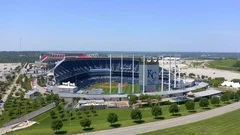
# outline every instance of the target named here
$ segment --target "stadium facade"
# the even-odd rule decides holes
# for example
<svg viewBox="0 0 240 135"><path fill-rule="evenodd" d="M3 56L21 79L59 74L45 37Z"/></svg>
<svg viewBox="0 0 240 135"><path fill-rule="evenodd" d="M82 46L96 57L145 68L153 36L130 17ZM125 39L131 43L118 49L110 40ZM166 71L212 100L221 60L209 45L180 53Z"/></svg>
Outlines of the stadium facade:
<svg viewBox="0 0 240 135"><path fill-rule="evenodd" d="M40 58L41 62L45 64L45 68L53 72L54 78L54 84L59 85L64 82L68 82L75 83L79 89L86 89L95 84L99 82L109 82L109 93L106 94L112 94L112 81L120 84L118 94L124 93L123 88L123 84L126 83L132 85L132 93L145 93L163 91L168 91L180 89L184 87L187 87L180 78L180 71L181 67L176 63L181 63L181 59L173 57L153 56L137 55L119 55L107 54L103 55L93 54L53 54L49 55L42 55ZM169 68L162 68L164 64L164 60L168 60L167 64ZM137 90L133 85L137 85L139 86Z"/></svg>

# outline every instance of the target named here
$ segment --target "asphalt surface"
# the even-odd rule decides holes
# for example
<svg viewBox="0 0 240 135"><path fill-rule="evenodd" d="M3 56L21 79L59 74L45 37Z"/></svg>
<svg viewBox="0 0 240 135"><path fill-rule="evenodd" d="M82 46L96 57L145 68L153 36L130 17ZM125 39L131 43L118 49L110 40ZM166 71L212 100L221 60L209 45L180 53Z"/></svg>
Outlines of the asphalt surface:
<svg viewBox="0 0 240 135"><path fill-rule="evenodd" d="M211 110L194 114L171 119L154 122L132 126L126 127L100 131L81 134L78 135L80 135L123 135L131 135L144 133L153 131L182 125L195 122L206 119L210 118L226 113L239 109L240 109L240 102L238 102L222 107L221 107Z"/></svg>

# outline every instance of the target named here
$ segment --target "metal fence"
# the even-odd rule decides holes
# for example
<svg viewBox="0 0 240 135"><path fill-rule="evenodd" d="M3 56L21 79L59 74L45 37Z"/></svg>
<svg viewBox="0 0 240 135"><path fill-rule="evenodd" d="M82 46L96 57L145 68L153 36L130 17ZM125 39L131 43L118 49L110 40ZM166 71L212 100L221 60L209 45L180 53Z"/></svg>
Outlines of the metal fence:
<svg viewBox="0 0 240 135"><path fill-rule="evenodd" d="M40 108L40 109L25 115L19 118L13 120L7 123L6 123L3 125L4 127L9 126L13 124L20 123L18 122L23 122L31 119L39 115L48 111L56 106L55 103L52 103L44 107Z"/></svg>

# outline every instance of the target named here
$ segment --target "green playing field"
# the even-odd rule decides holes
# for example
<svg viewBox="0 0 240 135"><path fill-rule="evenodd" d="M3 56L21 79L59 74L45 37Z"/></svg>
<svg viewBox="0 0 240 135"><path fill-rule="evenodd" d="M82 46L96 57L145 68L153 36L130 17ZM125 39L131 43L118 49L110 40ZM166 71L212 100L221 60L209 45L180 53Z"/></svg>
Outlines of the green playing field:
<svg viewBox="0 0 240 135"><path fill-rule="evenodd" d="M105 94L110 94L110 85L109 83L97 83L87 89L99 88L103 89ZM123 83L123 93L127 93L128 94L132 93L132 84ZM114 82L112 82L112 91L111 93L113 94L117 94L118 92L118 83ZM138 93L140 92L139 89L139 85L135 84L134 85L134 93Z"/></svg>

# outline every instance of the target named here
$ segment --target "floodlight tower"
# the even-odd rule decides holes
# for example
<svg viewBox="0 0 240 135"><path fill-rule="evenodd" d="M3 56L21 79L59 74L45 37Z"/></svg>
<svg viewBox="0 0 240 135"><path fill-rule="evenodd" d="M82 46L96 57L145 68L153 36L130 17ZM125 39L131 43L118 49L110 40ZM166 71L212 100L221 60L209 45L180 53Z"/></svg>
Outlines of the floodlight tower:
<svg viewBox="0 0 240 135"><path fill-rule="evenodd" d="M112 62L111 53L110 55L110 71L109 69L110 75L109 83L110 85L110 93L111 95L112 87L112 82L111 78L112 66Z"/></svg>
<svg viewBox="0 0 240 135"><path fill-rule="evenodd" d="M132 63L132 93L134 93L134 68L135 70L134 63L134 56L133 54Z"/></svg>
<svg viewBox="0 0 240 135"><path fill-rule="evenodd" d="M178 77L179 84L179 88L181 88L181 82L180 84L181 79L180 81L181 75L181 55L179 58L179 63L178 70L179 74L178 72L179 76Z"/></svg>
<svg viewBox="0 0 240 135"><path fill-rule="evenodd" d="M177 80L176 71L176 57L175 55L174 62L174 88L176 88L176 78Z"/></svg>
<svg viewBox="0 0 240 135"><path fill-rule="evenodd" d="M123 54L121 54L121 90L120 88L121 92L122 94L123 84Z"/></svg>
<svg viewBox="0 0 240 135"><path fill-rule="evenodd" d="M171 55L169 58L169 78L168 82L169 80L168 85L168 89L170 92L171 88Z"/></svg>
<svg viewBox="0 0 240 135"><path fill-rule="evenodd" d="M145 93L145 55L143 55L143 93Z"/></svg>
<svg viewBox="0 0 240 135"><path fill-rule="evenodd" d="M162 64L161 69L162 67L161 72L161 89L163 92L163 77L164 73L163 75L164 69L163 71L164 62L164 58L162 54Z"/></svg>

